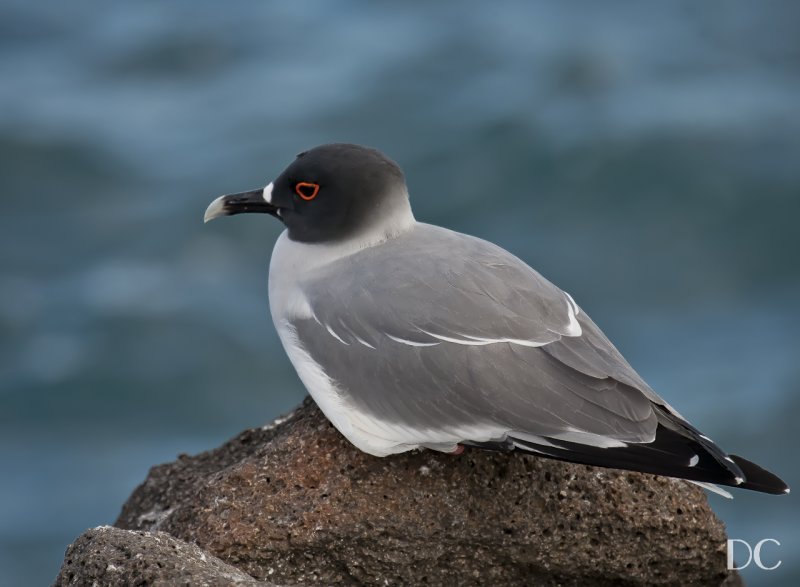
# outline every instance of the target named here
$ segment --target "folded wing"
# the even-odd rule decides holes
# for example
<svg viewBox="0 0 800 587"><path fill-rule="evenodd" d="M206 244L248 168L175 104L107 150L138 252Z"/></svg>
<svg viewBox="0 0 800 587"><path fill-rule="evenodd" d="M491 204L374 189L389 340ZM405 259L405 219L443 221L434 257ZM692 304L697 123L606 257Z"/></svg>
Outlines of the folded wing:
<svg viewBox="0 0 800 587"><path fill-rule="evenodd" d="M309 357L322 368L348 406L353 433L376 438L374 454L388 454L421 445L448 451L461 443L501 449L521 449L560 459L736 485L745 481L741 466L688 424L643 381L573 299L514 256L488 242L423 224L409 237L401 237L336 261L301 288L311 315L298 317L287 324Z"/></svg>

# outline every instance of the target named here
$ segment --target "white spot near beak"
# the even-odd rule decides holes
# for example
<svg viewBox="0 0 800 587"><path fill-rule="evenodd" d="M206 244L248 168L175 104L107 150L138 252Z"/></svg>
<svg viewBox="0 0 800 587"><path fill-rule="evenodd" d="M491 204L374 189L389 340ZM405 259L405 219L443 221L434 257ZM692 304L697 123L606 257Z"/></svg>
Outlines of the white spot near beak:
<svg viewBox="0 0 800 587"><path fill-rule="evenodd" d="M266 202L271 204L271 200L273 187L273 183L271 181L263 190L263 198Z"/></svg>

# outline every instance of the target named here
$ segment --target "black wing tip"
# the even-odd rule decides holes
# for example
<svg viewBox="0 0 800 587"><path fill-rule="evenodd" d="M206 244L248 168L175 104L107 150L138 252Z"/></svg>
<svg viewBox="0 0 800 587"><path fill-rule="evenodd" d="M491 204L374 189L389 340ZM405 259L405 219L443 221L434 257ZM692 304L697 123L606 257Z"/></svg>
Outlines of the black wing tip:
<svg viewBox="0 0 800 587"><path fill-rule="evenodd" d="M742 471L746 480L736 487L770 494L779 495L790 493L790 488L781 478L756 464L748 460L736 455L729 455L730 457Z"/></svg>
<svg viewBox="0 0 800 587"><path fill-rule="evenodd" d="M526 440L514 438L512 442L505 440L485 442L466 441L461 443L485 450L506 451L520 450L548 458L570 462L617 469L629 470L706 483L710 483L775 495L789 494L789 487L782 479L752 462L735 455L718 456L726 454L713 444L714 453L700 451L708 448L709 443L697 444L691 447L693 451L701 455L700 461L693 466L686 463L685 454L676 460L666 460L664 451L654 452L652 445L631 444L624 448L598 448L552 439L552 443L546 446ZM677 439L671 431L660 428L659 444L662 449L670 446L670 438ZM652 458L657 455L658 461Z"/></svg>

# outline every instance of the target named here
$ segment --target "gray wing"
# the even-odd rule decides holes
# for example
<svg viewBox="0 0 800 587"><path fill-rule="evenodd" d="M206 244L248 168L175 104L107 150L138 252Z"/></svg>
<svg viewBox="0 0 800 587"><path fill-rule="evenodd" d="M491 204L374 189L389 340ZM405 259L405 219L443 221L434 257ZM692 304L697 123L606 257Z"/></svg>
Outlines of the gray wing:
<svg viewBox="0 0 800 587"><path fill-rule="evenodd" d="M489 242L423 224L410 234L339 260L302 286L314 316L291 323L302 345L358 410L387 425L386 434L426 437L429 444L468 434L460 440L486 441L512 431L519 436L543 436L612 445L653 440L657 423L651 400L661 402L570 297L514 256Z"/></svg>
<svg viewBox="0 0 800 587"><path fill-rule="evenodd" d="M334 384L341 402L348 404L349 438L357 437L361 448L382 456L419 445L450 451L459 443L504 450L520 449L562 460L685 478L702 484L717 483L773 493L789 491L784 481L743 458L726 454L654 393L571 298L511 254L485 241L421 224L409 234L338 260L308 282L300 284L313 317L291 320L288 324L307 354Z"/></svg>

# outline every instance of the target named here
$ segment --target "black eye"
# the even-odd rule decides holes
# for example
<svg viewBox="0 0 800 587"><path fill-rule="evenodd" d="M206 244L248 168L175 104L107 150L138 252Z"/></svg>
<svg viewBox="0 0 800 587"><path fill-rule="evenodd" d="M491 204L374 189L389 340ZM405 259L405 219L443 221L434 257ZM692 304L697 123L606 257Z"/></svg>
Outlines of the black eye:
<svg viewBox="0 0 800 587"><path fill-rule="evenodd" d="M304 200L307 201L313 200L317 195L319 191L320 186L316 183L306 182L300 182L296 184L294 189L298 196Z"/></svg>

